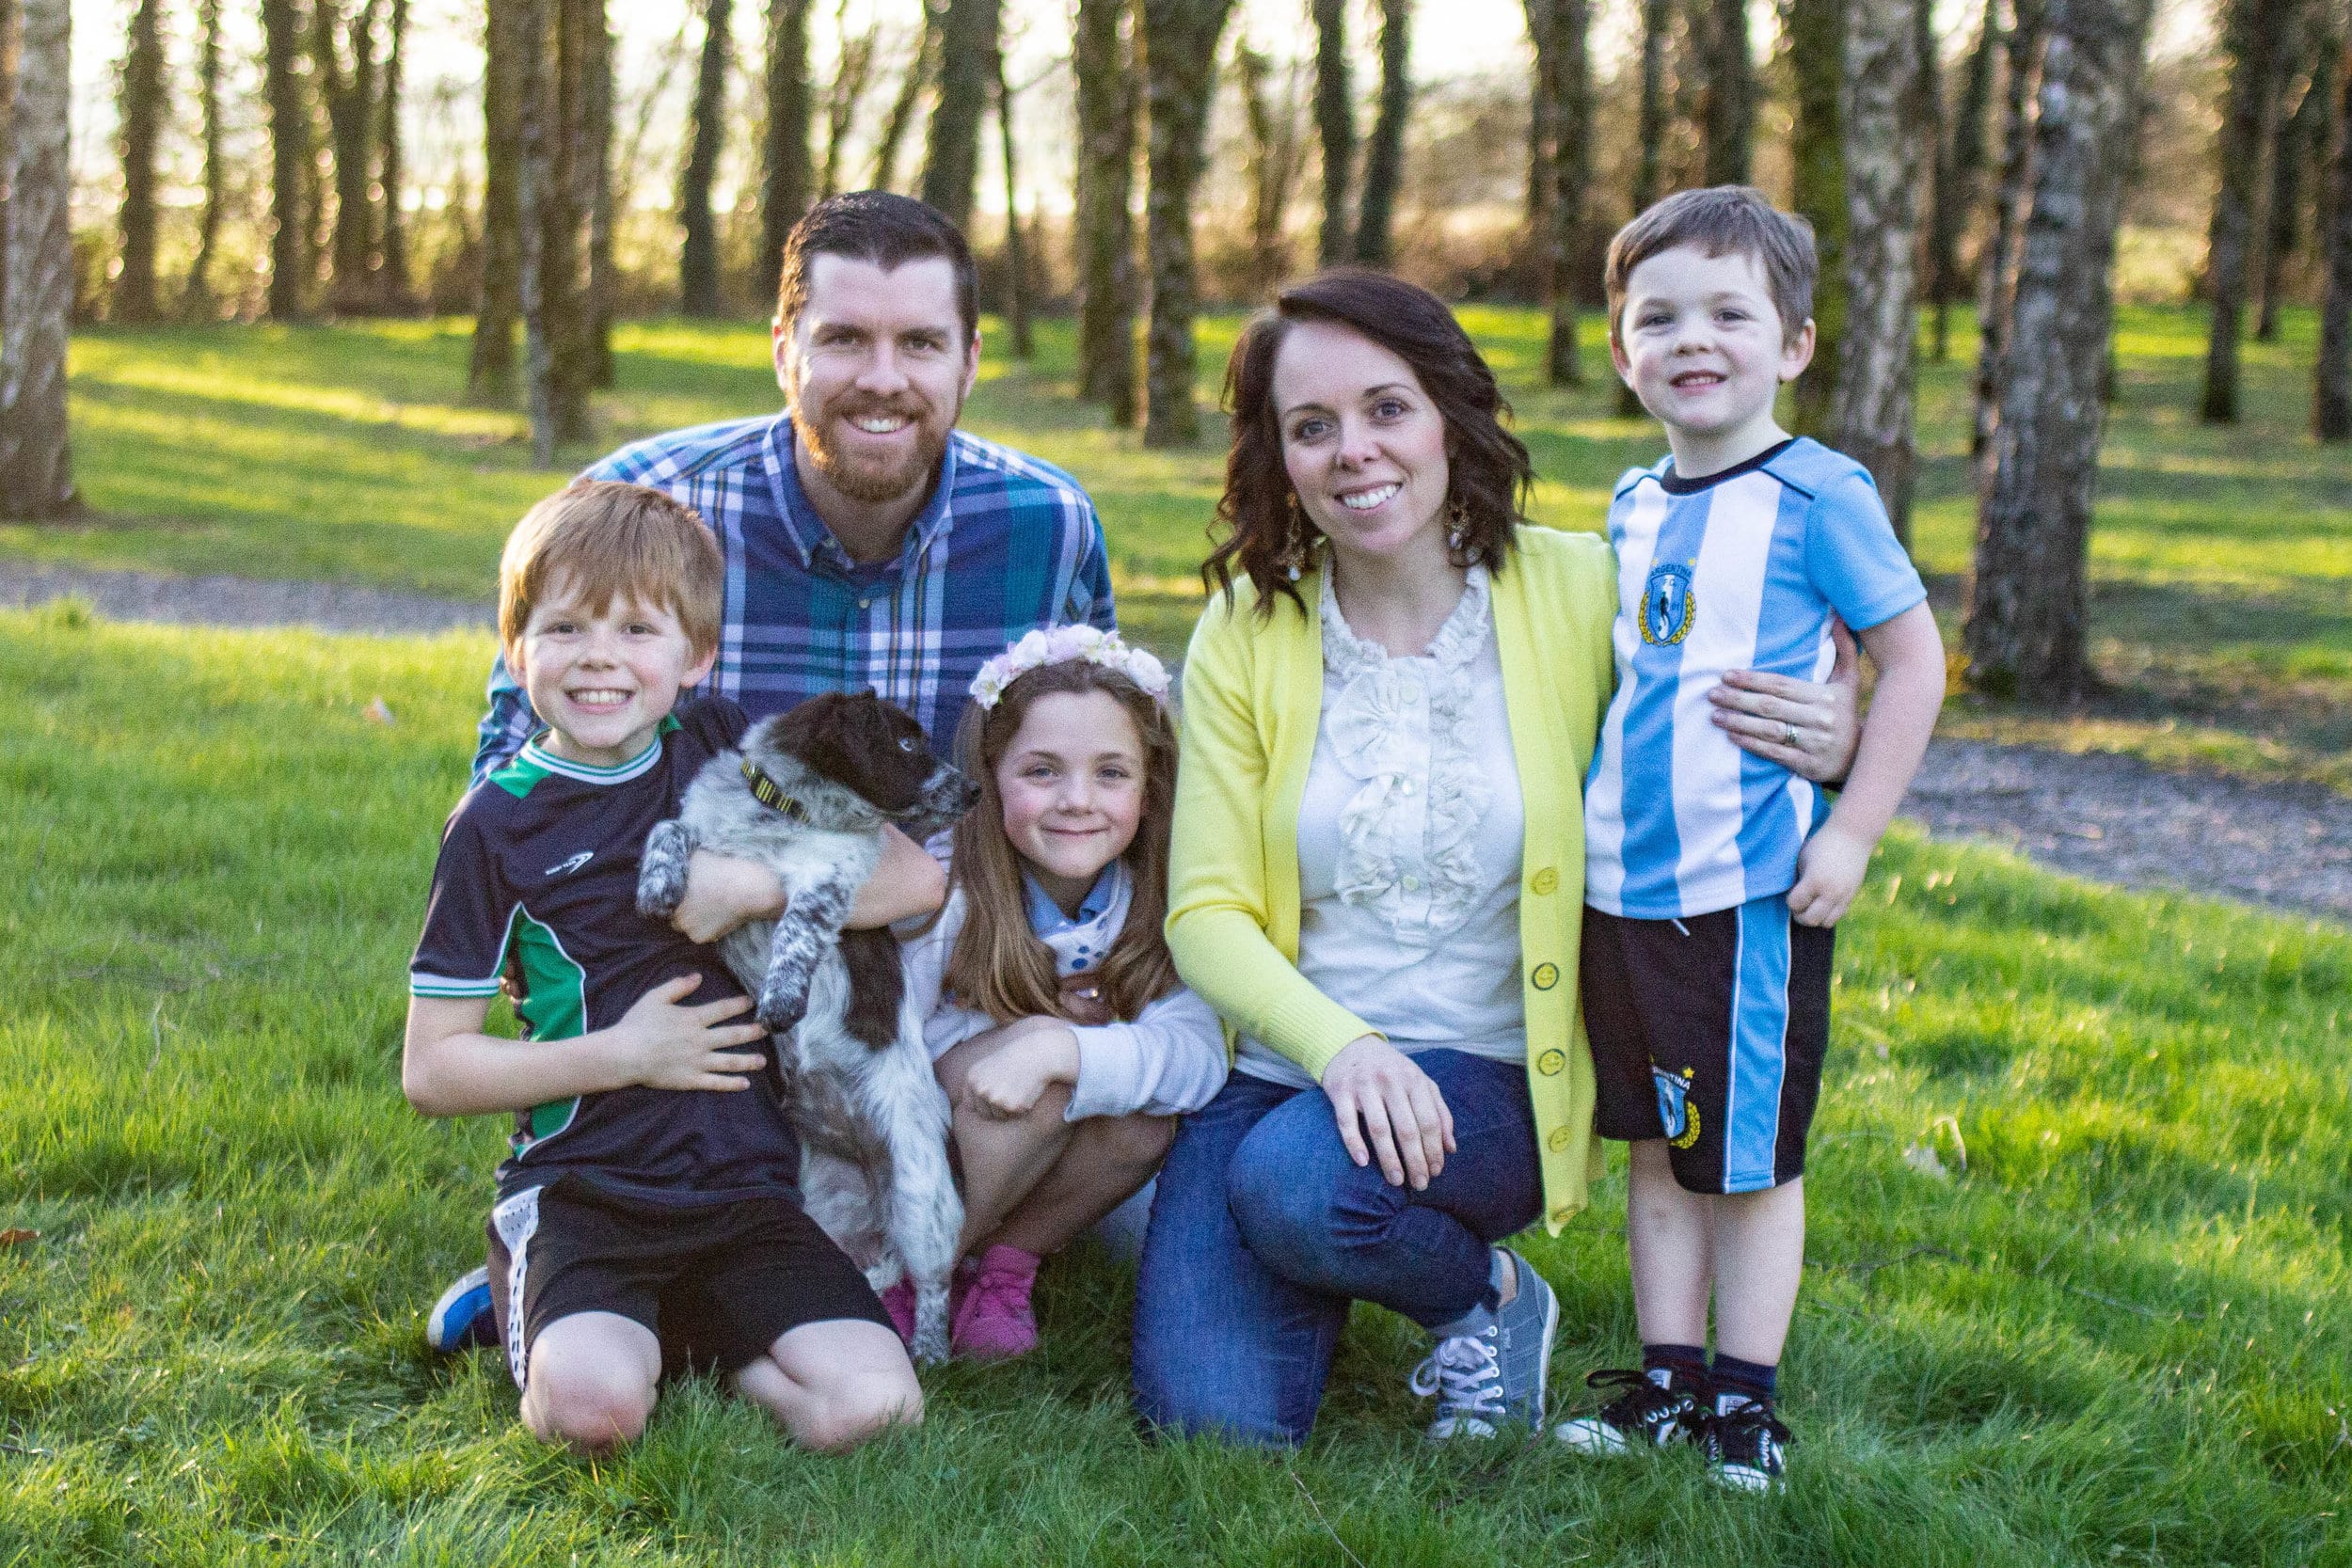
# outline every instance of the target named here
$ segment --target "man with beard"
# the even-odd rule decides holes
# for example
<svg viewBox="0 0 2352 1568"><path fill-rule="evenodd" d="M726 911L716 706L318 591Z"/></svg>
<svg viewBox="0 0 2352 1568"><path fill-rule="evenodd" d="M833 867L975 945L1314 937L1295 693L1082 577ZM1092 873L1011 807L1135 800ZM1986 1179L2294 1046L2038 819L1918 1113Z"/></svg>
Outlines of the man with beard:
<svg viewBox="0 0 2352 1568"><path fill-rule="evenodd" d="M1092 504L1077 482L1046 463L954 428L979 365L976 269L963 235L927 204L870 190L835 197L812 208L787 237L771 342L785 411L665 434L631 444L592 467L583 477L647 484L695 509L717 533L728 568L719 661L702 690L731 697L757 719L821 692L870 689L914 714L938 747L950 745L979 664L1030 628L1077 623L1114 626L1105 546ZM502 663L493 673L475 775L518 750L537 722Z"/></svg>
<svg viewBox="0 0 2352 1568"><path fill-rule="evenodd" d="M726 565L723 616L715 666L697 692L733 698L755 720L823 692L871 689L913 714L942 751L951 745L980 663L1032 628L1079 623L1113 629L1113 605L1103 531L1084 488L1055 467L954 427L978 371L977 274L965 238L934 209L904 197L870 190L835 197L814 207L787 236L771 347L785 411L668 433L628 445L590 467L583 478L644 483L694 509L717 535ZM674 925L704 942L742 922L781 913L784 892L769 871L746 862L698 852ZM868 927L937 908L945 895L945 872L922 848L892 830L884 857L850 911L850 925ZM501 658L493 668L473 771L477 780L514 755L542 725ZM485 1342L489 1294L483 1270L453 1283L428 1318L427 1339L444 1352Z"/></svg>

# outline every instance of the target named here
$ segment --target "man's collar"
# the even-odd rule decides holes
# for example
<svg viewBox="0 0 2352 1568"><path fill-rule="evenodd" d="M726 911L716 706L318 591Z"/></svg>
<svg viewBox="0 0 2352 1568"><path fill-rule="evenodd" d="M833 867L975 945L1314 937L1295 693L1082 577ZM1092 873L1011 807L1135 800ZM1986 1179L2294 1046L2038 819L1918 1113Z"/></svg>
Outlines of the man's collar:
<svg viewBox="0 0 2352 1568"><path fill-rule="evenodd" d="M813 567L818 551L830 549L840 563L852 570L859 566L819 515L798 475L796 433L791 412L787 407L771 422L763 442L766 465L774 499L785 529L804 571ZM950 499L957 474L959 432L951 430L931 496L909 524L898 559L928 549L951 515Z"/></svg>

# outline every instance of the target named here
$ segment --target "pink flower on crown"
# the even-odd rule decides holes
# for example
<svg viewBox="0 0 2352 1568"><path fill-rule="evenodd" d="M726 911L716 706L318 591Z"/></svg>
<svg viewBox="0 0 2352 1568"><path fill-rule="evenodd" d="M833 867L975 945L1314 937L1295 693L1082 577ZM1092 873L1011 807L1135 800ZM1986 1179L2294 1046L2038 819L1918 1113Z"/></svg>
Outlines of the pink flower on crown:
<svg viewBox="0 0 2352 1568"><path fill-rule="evenodd" d="M1149 651L1129 646L1116 632L1105 633L1090 626L1075 625L1031 630L983 665L969 689L972 699L984 708L993 708L1012 682L1030 671L1049 665L1082 659L1120 672L1155 700L1165 700L1169 682L1163 664Z"/></svg>

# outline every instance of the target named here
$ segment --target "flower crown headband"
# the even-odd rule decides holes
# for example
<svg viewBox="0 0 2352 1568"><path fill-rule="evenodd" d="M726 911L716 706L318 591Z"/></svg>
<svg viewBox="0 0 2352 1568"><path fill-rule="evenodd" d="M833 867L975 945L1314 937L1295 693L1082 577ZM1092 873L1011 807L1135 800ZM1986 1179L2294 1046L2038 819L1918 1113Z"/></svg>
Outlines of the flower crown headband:
<svg viewBox="0 0 2352 1568"><path fill-rule="evenodd" d="M970 696L982 709L993 709L1010 685L1026 673L1050 665L1083 660L1120 673L1156 701L1166 701L1169 679L1160 660L1147 650L1128 646L1116 632L1105 633L1090 626L1076 625L1032 630L982 665L969 689Z"/></svg>

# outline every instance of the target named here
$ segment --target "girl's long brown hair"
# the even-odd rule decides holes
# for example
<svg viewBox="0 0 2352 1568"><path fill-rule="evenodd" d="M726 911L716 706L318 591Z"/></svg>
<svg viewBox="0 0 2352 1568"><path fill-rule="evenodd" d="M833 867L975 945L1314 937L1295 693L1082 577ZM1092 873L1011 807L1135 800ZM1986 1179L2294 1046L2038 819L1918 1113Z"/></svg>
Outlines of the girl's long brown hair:
<svg viewBox="0 0 2352 1568"><path fill-rule="evenodd" d="M1099 995L1116 1018L1132 1022L1146 1006L1179 984L1163 931L1177 754L1176 736L1165 706L1123 674L1081 658L1030 670L1010 684L993 708L970 707L958 738L959 763L980 786L980 798L954 830L950 878L965 897L965 917L946 967L946 989L963 1006L987 1014L999 1024L1031 1015L1069 1018L1052 949L1028 927L1023 867L1003 829L1003 804L995 771L1034 702L1048 694L1102 691L1112 697L1134 724L1143 751L1144 803L1135 838L1123 855L1132 887L1128 915L1099 970Z"/></svg>

